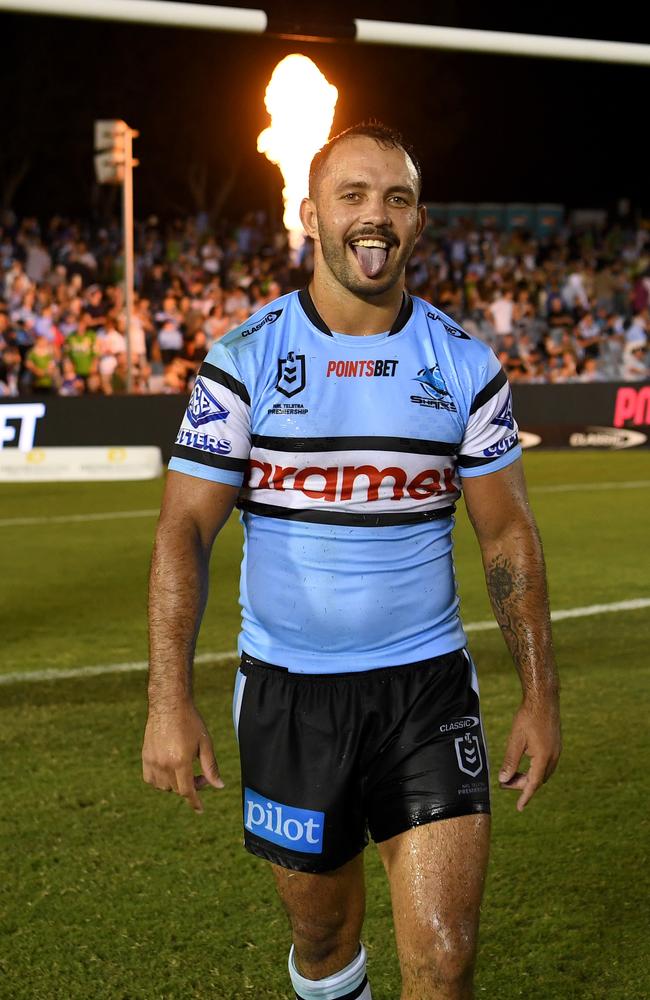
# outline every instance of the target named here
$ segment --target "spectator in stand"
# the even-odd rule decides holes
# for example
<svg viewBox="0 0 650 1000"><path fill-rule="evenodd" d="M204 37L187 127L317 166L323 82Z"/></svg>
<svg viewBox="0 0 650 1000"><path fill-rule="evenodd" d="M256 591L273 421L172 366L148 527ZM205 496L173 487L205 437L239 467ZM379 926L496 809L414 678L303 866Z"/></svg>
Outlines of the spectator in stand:
<svg viewBox="0 0 650 1000"><path fill-rule="evenodd" d="M86 312L81 318L76 330L68 336L63 349L64 359L70 361L73 373L82 385L82 392L85 388L89 376L97 369L98 351L96 334L90 326L91 318Z"/></svg>
<svg viewBox="0 0 650 1000"><path fill-rule="evenodd" d="M0 397L5 396L17 396L19 393L19 378L22 365L22 361L20 353L16 347L8 344L7 344L0 349Z"/></svg>
<svg viewBox="0 0 650 1000"><path fill-rule="evenodd" d="M597 357L587 355L578 367L577 381L588 383L605 381L605 377L599 367L599 362Z"/></svg>
<svg viewBox="0 0 650 1000"><path fill-rule="evenodd" d="M561 355L553 359L550 375L550 381L560 383L574 381L577 375L577 360L575 352L571 350L564 350Z"/></svg>
<svg viewBox="0 0 650 1000"><path fill-rule="evenodd" d="M627 345L624 354L622 369L622 376L625 381L638 381L650 379L650 369L647 363L647 352L646 345L638 342L634 342Z"/></svg>
<svg viewBox="0 0 650 1000"><path fill-rule="evenodd" d="M519 345L513 333L511 332L500 336L495 348L498 358L508 377L512 381L519 380L526 372L526 368L524 360L520 354Z"/></svg>
<svg viewBox="0 0 650 1000"><path fill-rule="evenodd" d="M591 311L587 311L577 324L574 333L578 352L581 357L591 357L595 358L599 357L601 342L601 330L597 323Z"/></svg>
<svg viewBox="0 0 650 1000"><path fill-rule="evenodd" d="M30 376L30 389L33 394L52 394L57 390L60 379L60 372L58 364L58 353L47 338L43 336L38 336L33 346L26 354L24 365Z"/></svg>
<svg viewBox="0 0 650 1000"><path fill-rule="evenodd" d="M86 389L87 381L78 376L75 370L73 361L68 357L64 357L61 364L62 376L59 387L59 394L63 396L78 396L83 394Z"/></svg>
<svg viewBox="0 0 650 1000"><path fill-rule="evenodd" d="M629 326L625 333L625 346L628 347L632 344L640 344L644 346L647 344L648 314L647 309L635 315L632 322Z"/></svg>
<svg viewBox="0 0 650 1000"><path fill-rule="evenodd" d="M52 264L51 256L44 246L40 238L34 238L29 243L26 255L25 267L25 271L30 281L37 285L43 282L51 270Z"/></svg>
<svg viewBox="0 0 650 1000"><path fill-rule="evenodd" d="M114 315L109 313L106 319L104 328L99 332L96 342L96 350L98 357L97 371L100 376L103 389L109 395L112 391L111 382L112 376L117 366L118 356L126 352L126 341L118 326Z"/></svg>
<svg viewBox="0 0 650 1000"><path fill-rule="evenodd" d="M493 326L498 342L499 338L510 336L513 332L514 308L513 291L511 287L505 286L501 292L496 294L492 302L488 307L489 318Z"/></svg>
<svg viewBox="0 0 650 1000"><path fill-rule="evenodd" d="M211 309L208 317L204 325L205 332L210 346L226 334L230 328L230 320L224 311L223 305L220 301Z"/></svg>
<svg viewBox="0 0 650 1000"><path fill-rule="evenodd" d="M173 320L169 319L164 321L158 334L157 341L161 359L164 366L166 367L176 358L180 356L184 345L184 339L180 329Z"/></svg>

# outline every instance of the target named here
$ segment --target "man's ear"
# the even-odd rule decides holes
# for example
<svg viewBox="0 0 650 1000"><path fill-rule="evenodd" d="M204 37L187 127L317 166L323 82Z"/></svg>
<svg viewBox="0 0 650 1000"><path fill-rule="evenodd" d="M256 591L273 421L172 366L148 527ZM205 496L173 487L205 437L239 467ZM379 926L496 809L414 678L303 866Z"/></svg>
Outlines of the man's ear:
<svg viewBox="0 0 650 1000"><path fill-rule="evenodd" d="M427 210L425 204L418 204L418 221L417 234L416 239L419 239L426 226L427 222Z"/></svg>
<svg viewBox="0 0 650 1000"><path fill-rule="evenodd" d="M300 208L300 218L306 234L314 240L318 239L318 224L316 207L313 201L309 198L304 198L301 203Z"/></svg>

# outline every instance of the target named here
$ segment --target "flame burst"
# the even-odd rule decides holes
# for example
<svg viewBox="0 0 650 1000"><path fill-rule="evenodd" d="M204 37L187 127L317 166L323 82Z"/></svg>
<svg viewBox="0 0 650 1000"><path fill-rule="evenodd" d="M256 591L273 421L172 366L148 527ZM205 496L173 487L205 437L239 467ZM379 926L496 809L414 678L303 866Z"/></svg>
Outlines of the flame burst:
<svg viewBox="0 0 650 1000"><path fill-rule="evenodd" d="M289 244L294 252L302 246L304 236L299 214L300 201L307 195L309 168L312 157L328 140L333 120L338 91L325 77L311 59L298 53L284 58L275 68L265 94L265 106L271 118L271 125L261 132L257 140L257 150L280 168L284 179L283 197L285 208L283 219L289 234Z"/></svg>

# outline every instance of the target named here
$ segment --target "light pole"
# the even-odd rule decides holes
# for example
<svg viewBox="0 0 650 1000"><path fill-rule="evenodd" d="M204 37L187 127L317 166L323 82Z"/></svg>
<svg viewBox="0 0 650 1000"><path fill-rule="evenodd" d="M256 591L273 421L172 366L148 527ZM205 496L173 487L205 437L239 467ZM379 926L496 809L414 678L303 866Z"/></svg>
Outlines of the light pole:
<svg viewBox="0 0 650 1000"><path fill-rule="evenodd" d="M139 137L139 132L130 128L123 120L100 120L95 122L94 134L96 151L94 160L96 176L99 183L116 183L122 185L122 215L124 270L125 332L127 358L127 393L132 391L132 372L131 327L133 311L134 285L133 195L133 168L139 164L133 157L133 139Z"/></svg>

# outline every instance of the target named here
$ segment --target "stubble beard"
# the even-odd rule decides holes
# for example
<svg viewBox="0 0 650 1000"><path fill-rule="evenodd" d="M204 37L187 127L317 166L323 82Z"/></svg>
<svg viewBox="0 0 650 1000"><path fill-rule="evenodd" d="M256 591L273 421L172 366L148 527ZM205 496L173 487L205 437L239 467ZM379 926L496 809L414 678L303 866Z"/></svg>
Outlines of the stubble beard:
<svg viewBox="0 0 650 1000"><path fill-rule="evenodd" d="M362 278L356 272L356 266L347 255L347 244L340 241L340 237L334 237L322 225L319 229L319 241L324 262L338 283L353 294L364 299L374 299L391 290L403 277L406 265L413 251L416 240L415 236L400 244L392 261L387 261L385 272L377 278Z"/></svg>

